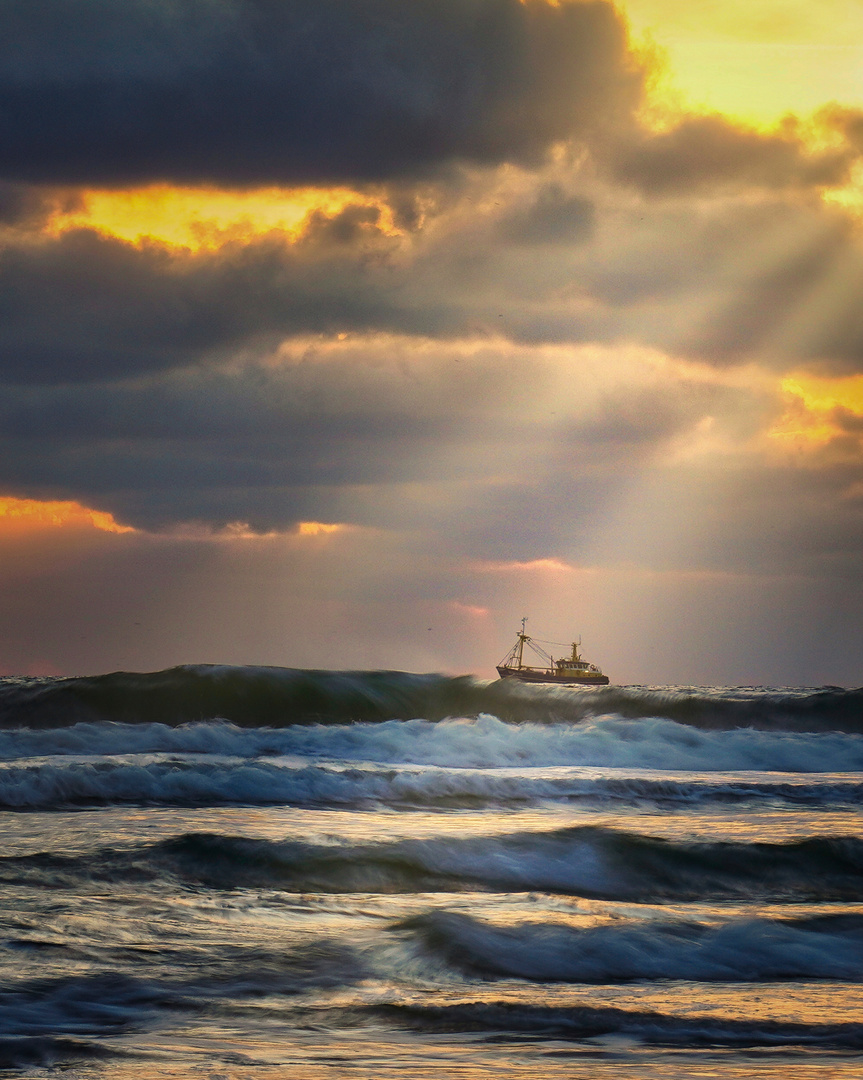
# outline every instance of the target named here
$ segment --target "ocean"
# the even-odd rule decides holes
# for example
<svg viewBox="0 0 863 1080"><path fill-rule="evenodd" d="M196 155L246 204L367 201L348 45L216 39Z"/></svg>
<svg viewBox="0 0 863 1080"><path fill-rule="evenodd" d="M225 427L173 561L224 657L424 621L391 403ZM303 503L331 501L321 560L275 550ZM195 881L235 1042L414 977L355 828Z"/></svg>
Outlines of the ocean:
<svg viewBox="0 0 863 1080"><path fill-rule="evenodd" d="M118 1080L355 1080L697 1078L857 1079L863 1068L863 690L666 687L565 688L391 672L351 673L264 668L186 667L152 674L0 679L0 965L0 1075Z"/></svg>

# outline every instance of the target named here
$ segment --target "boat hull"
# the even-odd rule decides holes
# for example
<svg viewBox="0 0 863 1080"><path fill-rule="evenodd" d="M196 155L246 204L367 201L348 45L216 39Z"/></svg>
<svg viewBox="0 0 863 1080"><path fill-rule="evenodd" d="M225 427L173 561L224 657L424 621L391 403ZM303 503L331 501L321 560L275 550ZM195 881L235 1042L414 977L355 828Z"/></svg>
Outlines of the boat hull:
<svg viewBox="0 0 863 1080"><path fill-rule="evenodd" d="M609 677L600 673L593 674L587 673L581 675L560 675L556 673L547 671L498 667L497 671L501 679L511 678L522 682L562 685L585 685L596 686L609 684Z"/></svg>

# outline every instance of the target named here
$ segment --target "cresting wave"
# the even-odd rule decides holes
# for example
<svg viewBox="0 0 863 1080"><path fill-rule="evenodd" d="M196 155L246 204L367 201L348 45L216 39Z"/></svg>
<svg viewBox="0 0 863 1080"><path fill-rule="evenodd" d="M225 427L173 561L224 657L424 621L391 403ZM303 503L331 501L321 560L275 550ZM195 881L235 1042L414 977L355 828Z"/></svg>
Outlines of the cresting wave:
<svg viewBox="0 0 863 1080"><path fill-rule="evenodd" d="M38 854L0 858L0 883L38 887L73 887L76 882L109 883L131 879L141 883L165 881L214 889L265 888L304 893L398 893L485 890L495 892L544 892L632 902L695 901L705 899L740 899L784 902L863 901L863 841L855 837L821 837L784 843L674 842L602 827L576 827L543 832L522 832L496 836L441 837L355 845L317 845L294 841L279 842L208 833L193 833L139 847L102 850L79 857Z"/></svg>
<svg viewBox="0 0 863 1080"><path fill-rule="evenodd" d="M313 1060L325 1071L348 1059L368 1075L428 1076L444 1060L458 1072L545 1075L589 1075L598 1058L618 1071L680 1076L697 1056L651 1048L709 1049L709 1068L730 1078L744 1075L755 1047L769 1063L806 1058L821 1072L841 1058L849 1077L863 1044L859 1007L863 985L863 691L605 687L568 689L388 672L352 673L209 667L81 679L0 679L0 805L7 829L0 879L7 929L0 948L0 1070L105 1072L133 1080L152 1062L186 1080L200 1073L204 1056L230 1072L239 1061L297 1071ZM429 1043L442 1049L425 1066Z"/></svg>
<svg viewBox="0 0 863 1080"><path fill-rule="evenodd" d="M447 1004L410 1002L339 1005L329 1003L318 1012L314 1006L300 1012L290 1001L317 987L344 987L368 974L348 952L342 958L322 954L302 961L299 984L290 982L290 962L277 971L256 971L254 955L193 980L172 977L119 974L106 970L87 975L33 980L10 984L0 995L0 1069L25 1069L57 1062L116 1057L124 1052L109 1038L169 1023L171 1015L228 1015L244 999L281 996L280 1018L287 1023L301 1021L322 1030L338 1019L355 1029L358 1020L429 1033L475 1032L579 1041L619 1035L646 1045L736 1047L805 1047L854 1051L863 1047L863 1025L856 1023L815 1023L735 1019L713 1016L682 1016L654 1011L583 1005L541 1006L513 1002L478 1000Z"/></svg>
<svg viewBox="0 0 863 1080"><path fill-rule="evenodd" d="M661 1046L762 1047L800 1046L842 1050L863 1049L863 1025L856 1023L819 1024L789 1023L765 1020L733 1020L707 1016L690 1018L645 1011L586 1007L532 1007L526 1004L471 1002L457 1005L423 1005L397 1004L378 1006L371 1011L407 1028L425 1032L489 1032L577 1040L621 1035L642 1043Z"/></svg>
<svg viewBox="0 0 863 1080"><path fill-rule="evenodd" d="M506 680L488 683L466 676L456 678L388 671L340 672L254 667L185 666L148 674L123 673L73 678L0 678L0 724L4 727L55 727L96 720L177 725L204 719L223 718L239 726L280 728L291 724L369 722L423 718L433 721L455 716L468 717L489 713L508 723L556 723L612 714L625 719L659 717L693 727L722 729L748 727L770 730L863 732L863 691L828 687L811 690L605 687L601 688L568 688L531 686Z"/></svg>
<svg viewBox="0 0 863 1080"><path fill-rule="evenodd" d="M650 804L674 808L713 804L758 804L817 807L827 800L836 806L854 807L863 802L863 782L849 780L811 781L783 774L776 780L701 776L682 779L585 775L582 769L558 769L536 776L510 771L433 767L342 766L281 764L260 760L167 759L29 762L0 767L0 808L11 810L53 810L114 805L205 807L240 805L339 808L387 806L402 809L502 808L555 802L582 803L605 808L621 805Z"/></svg>
<svg viewBox="0 0 863 1080"><path fill-rule="evenodd" d="M573 722L511 724L485 713L476 717L433 721L423 719L289 726L278 728L244 728L225 721L194 722L174 727L156 723L129 724L108 721L84 723L62 728L0 730L0 761L79 758L181 755L217 756L235 759L300 758L304 761L328 761L481 769L571 767L590 767L715 772L753 771L798 773L863 771L863 736L851 733L762 731L752 729L698 730L666 719L652 718L633 720L612 716L592 717Z"/></svg>
<svg viewBox="0 0 863 1080"><path fill-rule="evenodd" d="M863 982L863 915L838 915L790 920L752 919L713 924L678 921L621 922L584 928L560 924L529 923L513 926L493 926L457 912L433 911L403 922L399 929L417 938L430 953L460 971L486 979L517 978L538 982L611 983L660 979L731 982L824 979Z"/></svg>

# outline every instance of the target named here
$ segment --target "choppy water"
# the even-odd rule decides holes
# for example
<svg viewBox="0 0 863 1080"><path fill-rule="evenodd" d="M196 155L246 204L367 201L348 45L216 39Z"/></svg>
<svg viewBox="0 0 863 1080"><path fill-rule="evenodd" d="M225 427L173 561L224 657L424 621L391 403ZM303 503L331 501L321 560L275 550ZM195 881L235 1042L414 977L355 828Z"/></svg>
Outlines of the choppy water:
<svg viewBox="0 0 863 1080"><path fill-rule="evenodd" d="M607 1078L858 1077L863 1046L863 691L606 687L601 689L548 688L394 673L293 672L276 669L197 668L93 679L0 679L0 1073L4 1075L251 1080L340 1078Z"/></svg>

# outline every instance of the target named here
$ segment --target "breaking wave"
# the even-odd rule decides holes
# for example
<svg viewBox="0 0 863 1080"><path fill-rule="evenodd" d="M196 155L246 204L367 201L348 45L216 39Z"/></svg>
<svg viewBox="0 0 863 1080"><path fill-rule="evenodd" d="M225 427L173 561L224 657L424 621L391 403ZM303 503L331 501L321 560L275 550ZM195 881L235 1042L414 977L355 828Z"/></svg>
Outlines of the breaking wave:
<svg viewBox="0 0 863 1080"><path fill-rule="evenodd" d="M599 807L646 803L670 807L768 802L773 805L818 806L828 799L833 805L858 806L863 798L863 783L857 780L771 776L686 775L682 778L591 774L590 770L567 768L528 771L430 767L351 766L276 762L258 759L165 758L31 761L0 767L0 808L15 810L56 810L81 806L134 805L198 807L240 805L339 808L386 806L403 809L500 808L553 802L584 803Z"/></svg>
<svg viewBox="0 0 863 1080"><path fill-rule="evenodd" d="M666 979L704 981L744 981L830 979L851 982L863 981L863 915L841 915L795 920L748 919L714 925L684 921L623 923L580 928L567 925L530 923L513 926L493 926L457 912L433 911L401 923L399 929L407 931L435 955L460 971L486 978L517 978L540 982L617 983L639 980Z"/></svg>
<svg viewBox="0 0 863 1080"><path fill-rule="evenodd" d="M282 727L295 724L415 719L439 720L450 716L471 717L487 712L508 723L552 723L612 715L627 719L658 717L693 727L722 729L748 727L771 730L863 732L863 690L826 687L813 689L638 687L567 688L519 684L509 680L488 683L473 678L385 671L363 672L309 671L262 667L185 666L154 673L119 673L90 677L62 678L7 678L0 680L0 723L5 727L54 727L95 720L178 725L201 719L223 718L243 727Z"/></svg>
<svg viewBox="0 0 863 1080"><path fill-rule="evenodd" d="M855 837L823 837L780 843L670 841L603 827L575 827L542 832L523 832L494 836L441 837L359 845L317 845L294 841L277 841L195 832L141 847L117 850L109 848L82 856L25 855L0 858L0 882L65 888L83 880L110 883L129 879L144 883L168 879L191 886L217 889L266 888L308 893L392 893L460 891L546 892L634 902L740 899L782 902L863 901L863 840Z"/></svg>

